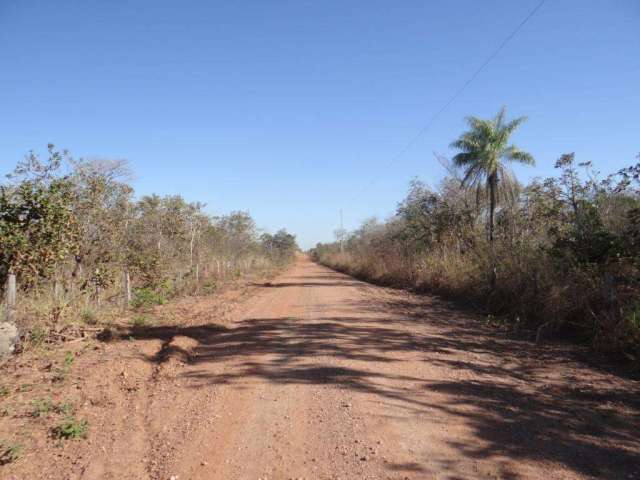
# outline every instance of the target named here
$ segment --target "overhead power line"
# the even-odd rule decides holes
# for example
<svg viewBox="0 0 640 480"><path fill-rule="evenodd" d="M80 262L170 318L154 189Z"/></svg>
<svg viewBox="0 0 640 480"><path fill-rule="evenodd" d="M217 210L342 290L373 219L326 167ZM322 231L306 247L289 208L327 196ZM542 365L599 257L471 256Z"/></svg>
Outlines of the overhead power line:
<svg viewBox="0 0 640 480"><path fill-rule="evenodd" d="M497 47L448 100L408 142L404 147L385 164L381 170L386 170L397 162L431 127L439 117L468 87L489 64L517 34L524 26L540 9L545 4L547 0L541 0L523 19L504 39ZM349 200L350 203L363 193L368 188L379 180L380 174L373 178L353 195Z"/></svg>

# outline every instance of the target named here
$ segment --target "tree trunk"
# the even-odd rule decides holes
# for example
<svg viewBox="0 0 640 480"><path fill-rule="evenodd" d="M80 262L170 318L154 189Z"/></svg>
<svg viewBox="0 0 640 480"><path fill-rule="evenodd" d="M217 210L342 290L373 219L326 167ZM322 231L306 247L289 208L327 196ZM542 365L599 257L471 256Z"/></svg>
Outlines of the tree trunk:
<svg viewBox="0 0 640 480"><path fill-rule="evenodd" d="M9 273L7 277L5 290L6 294L6 322L13 324L15 324L16 318L16 277L14 273Z"/></svg>
<svg viewBox="0 0 640 480"><path fill-rule="evenodd" d="M495 174L490 176L489 181L490 207L489 205L489 241L493 246L494 236L494 216L496 205L496 195L497 183L496 179Z"/></svg>
<svg viewBox="0 0 640 480"><path fill-rule="evenodd" d="M101 288L99 283L97 281L95 284L95 303L97 308L99 309L101 305Z"/></svg>
<svg viewBox="0 0 640 480"><path fill-rule="evenodd" d="M123 291L124 295L123 304L124 309L127 310L129 306L131 300L131 296L130 277L128 269L125 269L123 273Z"/></svg>
<svg viewBox="0 0 640 480"><path fill-rule="evenodd" d="M495 290L496 284L496 270L497 268L494 247L494 216L496 205L497 177L495 173L489 177L489 192L490 198L489 221L489 238L491 254L490 277L490 287L492 291Z"/></svg>
<svg viewBox="0 0 640 480"><path fill-rule="evenodd" d="M76 292L76 288L77 284L81 281L83 272L82 261L82 257L79 255L75 255L75 263L73 271L71 273L70 285L71 297L72 302L75 298Z"/></svg>
<svg viewBox="0 0 640 480"><path fill-rule="evenodd" d="M191 271L193 267L193 256L194 250L195 234L195 230L191 232L190 245L190 254L189 265Z"/></svg>
<svg viewBox="0 0 640 480"><path fill-rule="evenodd" d="M55 301L58 302L63 298L63 290L62 283L60 279L60 274L56 273L54 278L53 289L53 293Z"/></svg>

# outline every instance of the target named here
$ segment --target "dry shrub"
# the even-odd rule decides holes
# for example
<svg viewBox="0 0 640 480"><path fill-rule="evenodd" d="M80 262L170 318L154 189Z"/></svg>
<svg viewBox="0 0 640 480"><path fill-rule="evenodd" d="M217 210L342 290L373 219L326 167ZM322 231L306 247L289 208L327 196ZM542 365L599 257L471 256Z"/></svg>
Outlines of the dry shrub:
<svg viewBox="0 0 640 480"><path fill-rule="evenodd" d="M424 292L431 292L462 300L510 324L519 331L539 341L561 338L588 343L599 351L619 354L635 362L640 362L640 193L632 188L633 181L640 183L640 165L620 172L623 180L615 181L615 175L597 183L592 176L583 181L576 173L573 156L568 155L559 160L560 176L536 181L521 191L517 200L498 211L494 242L488 240L483 210L473 210L469 193L450 179L445 180L440 190L435 193L419 182L412 182L407 198L400 202L396 215L383 223L369 219L357 230L348 235L341 252L338 244L320 244L312 251L316 260L333 268L372 282Z"/></svg>

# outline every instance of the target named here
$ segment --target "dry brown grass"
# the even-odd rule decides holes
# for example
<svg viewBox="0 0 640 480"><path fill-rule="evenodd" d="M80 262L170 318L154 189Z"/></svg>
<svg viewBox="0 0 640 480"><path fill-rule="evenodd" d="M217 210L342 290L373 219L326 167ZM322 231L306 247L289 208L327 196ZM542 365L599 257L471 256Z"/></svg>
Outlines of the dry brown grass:
<svg viewBox="0 0 640 480"><path fill-rule="evenodd" d="M332 268L374 283L417 291L434 293L465 302L495 318L502 319L501 323L538 341L560 338L589 343L599 351L620 354L636 363L640 358L640 310L637 303L640 293L629 286L619 287L608 294L604 278L598 271L575 269L561 271L548 256L534 251L504 249L498 252L499 264L495 288L490 288L488 252L480 247L475 251L460 256L450 249L402 259L397 253L386 254L382 252L368 255L361 252L316 252L316 260ZM614 303L609 302L608 295L615 299Z"/></svg>

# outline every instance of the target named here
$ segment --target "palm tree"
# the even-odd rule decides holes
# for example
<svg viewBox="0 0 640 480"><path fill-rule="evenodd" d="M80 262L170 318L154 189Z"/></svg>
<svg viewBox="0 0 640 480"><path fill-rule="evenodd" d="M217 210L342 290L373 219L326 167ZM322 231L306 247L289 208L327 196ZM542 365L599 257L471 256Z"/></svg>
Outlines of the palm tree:
<svg viewBox="0 0 640 480"><path fill-rule="evenodd" d="M463 186L477 189L477 200L479 201L482 188L486 189L489 200L489 241L493 244L494 220L494 214L499 197L507 194L512 191L516 183L511 171L504 165L505 161L522 163L528 165L535 165L532 155L509 143L509 137L527 117L520 117L510 121L506 121L506 110L504 106L493 119L485 120L474 117L467 117L466 120L471 128L450 145L461 152L453 156L453 163L463 169L464 175L462 181Z"/></svg>

